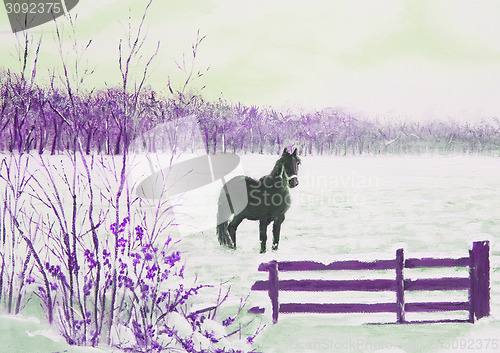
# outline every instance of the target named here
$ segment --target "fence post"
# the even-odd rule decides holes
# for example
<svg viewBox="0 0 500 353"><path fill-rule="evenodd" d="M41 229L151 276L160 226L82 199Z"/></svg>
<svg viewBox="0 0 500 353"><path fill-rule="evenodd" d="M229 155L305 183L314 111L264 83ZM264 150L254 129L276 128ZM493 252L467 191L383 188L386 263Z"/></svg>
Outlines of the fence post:
<svg viewBox="0 0 500 353"><path fill-rule="evenodd" d="M278 299L279 290L278 277L278 262L274 260L269 263L268 272L269 270L269 287L268 291L272 306L272 318L274 324L278 321L279 306Z"/></svg>
<svg viewBox="0 0 500 353"><path fill-rule="evenodd" d="M475 316L474 318L475 313L474 306L474 262L473 249L469 250L469 275L470 281L468 297L469 301L469 322L474 324L475 320Z"/></svg>
<svg viewBox="0 0 500 353"><path fill-rule="evenodd" d="M397 323L401 324L405 322L405 312L404 305L405 307L404 296L404 279L403 275L404 261L404 250L399 248L396 252L396 288L397 310Z"/></svg>
<svg viewBox="0 0 500 353"><path fill-rule="evenodd" d="M472 273L471 294L470 303L473 309L476 319L479 319L490 315L490 272L489 249L489 241L482 241L480 242L474 242L472 251L471 252L471 266L472 264L471 273Z"/></svg>

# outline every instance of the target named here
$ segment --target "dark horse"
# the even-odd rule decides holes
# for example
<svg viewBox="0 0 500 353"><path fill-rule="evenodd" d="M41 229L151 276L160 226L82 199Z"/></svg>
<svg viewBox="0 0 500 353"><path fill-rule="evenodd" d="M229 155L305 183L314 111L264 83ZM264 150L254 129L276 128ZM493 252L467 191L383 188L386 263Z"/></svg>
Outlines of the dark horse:
<svg viewBox="0 0 500 353"><path fill-rule="evenodd" d="M272 249L277 250L279 242L281 224L285 218L285 214L291 204L289 189L298 185L297 173L300 162L296 148L292 154L285 148L281 156L276 163L270 174L264 176L258 180L245 176L237 176L224 184L219 197L216 229L220 244L236 249L236 230L243 219L259 221L259 227L261 246L260 253L266 252L267 230L268 225L273 221L273 242Z"/></svg>

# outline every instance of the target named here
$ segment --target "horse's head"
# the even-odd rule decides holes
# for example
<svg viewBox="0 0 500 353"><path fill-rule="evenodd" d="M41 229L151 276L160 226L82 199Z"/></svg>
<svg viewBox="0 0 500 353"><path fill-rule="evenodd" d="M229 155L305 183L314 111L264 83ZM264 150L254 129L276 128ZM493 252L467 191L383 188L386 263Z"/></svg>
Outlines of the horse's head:
<svg viewBox="0 0 500 353"><path fill-rule="evenodd" d="M297 174L299 166L301 162L300 158L297 155L297 150L296 148L292 154L288 152L287 148L285 148L282 155L280 159L282 166L282 172L281 176L288 182L288 187L292 188L296 187L299 183Z"/></svg>

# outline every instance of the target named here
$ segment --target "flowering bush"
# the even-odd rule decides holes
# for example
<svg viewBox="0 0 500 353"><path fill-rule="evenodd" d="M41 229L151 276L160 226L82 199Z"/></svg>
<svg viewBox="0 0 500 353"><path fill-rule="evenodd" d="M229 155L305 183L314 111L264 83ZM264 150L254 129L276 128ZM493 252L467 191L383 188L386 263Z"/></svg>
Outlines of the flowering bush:
<svg viewBox="0 0 500 353"><path fill-rule="evenodd" d="M159 225L165 212L159 203L152 225L137 210L131 211L131 190L126 179L130 168L128 162L129 154L135 147L133 141L147 138L144 134L159 125L198 112L205 103L201 97L184 93L193 73L186 70L188 77L181 90L175 93L168 84L173 97L162 97L145 85L149 65L158 52L158 47L141 70L143 79L132 83L132 71L142 64L142 56L139 52L145 40L141 33L142 20L133 39L131 30L128 39L119 43L119 65L122 81L121 86L85 91L82 85L88 70L77 70L78 62L90 43L82 47L75 42L70 54L76 54L75 66L70 65L64 47L66 31L56 26L62 65L61 85L42 86L35 82L38 51L31 52L32 38L25 34L23 55L19 56L20 63L33 55L33 66L29 69L23 64L20 72L0 70L0 151L12 152L11 157L3 159L0 169L0 177L5 183L5 201L0 206L2 241L0 245L0 301L5 303L8 312L19 312L29 288L42 301L49 323L55 323L69 344L96 346L103 343L129 351L140 352L170 350L193 352L225 352L248 351L249 346L239 350L230 349L229 337L243 337L241 324L227 333L223 329L236 325L236 321L225 321L225 326L216 322L216 313L227 297L219 297L213 305L195 311L191 311L191 300L212 286L186 281L181 252L175 250L167 228ZM114 179L96 194L93 174L98 163L104 171L114 173ZM47 152L52 155L63 153L70 164L50 165L42 155ZM121 155L121 163L106 166L100 153ZM27 172L28 160L36 158L40 163L35 173ZM203 39L199 35L193 49L193 65L198 45ZM262 329L259 325L252 335L244 342L251 344L255 335ZM191 149L198 149L195 143L210 143L192 139ZM94 200L100 197L104 207L95 207ZM109 209L114 210L114 222L110 221ZM176 142L169 152L176 154ZM37 150L38 156L28 155L32 150ZM42 235L41 241L36 241L39 230ZM150 4L150 0L144 11L143 21ZM128 214L122 219L124 205ZM208 123L206 133L213 127Z"/></svg>
<svg viewBox="0 0 500 353"><path fill-rule="evenodd" d="M176 348L189 352L245 352L227 347L229 337L242 332L242 327L238 326L228 333L224 329L233 327L242 308L234 316L223 319L221 323L216 323L216 311L224 303L226 296L213 305L191 312L189 302L191 298L198 295L201 290L213 286L200 284L188 285L182 283L185 268L180 251L174 250L175 244L170 236L159 246L151 242L149 234L143 226L137 225L129 236L126 227L132 228L130 220L127 216L118 226L114 222L109 228L113 236L117 238L116 250L104 247L99 255L93 249L87 248L83 250L82 275L83 273L82 302L84 315L74 319L63 309L63 314L59 316L59 325L62 333L70 344L82 344L99 341L101 336L105 334L103 322L110 319L108 312L114 311L116 316L114 323L109 329L110 344L126 351L141 352L159 352ZM54 298L67 296L71 289L60 265L52 265L47 262L45 268L51 277L50 286ZM115 307L107 307L109 292L115 280L118 298ZM92 311L97 307L91 305L92 295L96 289L100 293L97 313ZM250 349L255 337L263 328L259 326L253 335L243 338ZM48 297L43 286L38 287L38 296L44 300ZM100 288L96 288L98 275L103 275L104 281ZM115 268L117 273L115 279L113 275ZM67 328L70 323L73 327Z"/></svg>
<svg viewBox="0 0 500 353"><path fill-rule="evenodd" d="M157 352L175 349L188 352L250 352L254 338L263 328L255 321L242 324L238 318L244 305L232 316L219 319L217 315L229 295L221 295L221 286L217 300L199 306L205 296L218 289L211 285L187 279L183 254L175 247L177 243L168 234L168 226L159 226L162 222L156 218L152 221L143 213L133 213L112 224L104 211L99 213L100 223L82 222L77 212L65 212L65 201L57 182L52 183L54 176L49 177L49 187L35 178L17 183L18 174L14 172L23 156L11 158L18 163L0 170L3 179L8 181L8 194L19 197L18 204L23 206L22 212L14 212L15 203L0 205L4 223L14 225L9 231L3 226L6 237L0 244L0 300L10 312L18 313L34 293L41 301L49 322L54 323L69 344L97 346L103 344L134 352ZM72 191L76 211L85 201ZM29 193L14 187L20 184L33 190ZM33 194L37 196L44 208L33 202ZM62 173L62 180L71 180L71 176ZM53 170L47 167L43 172L50 176ZM75 188L69 182L70 190L79 187L75 177ZM140 219L139 224L134 224L133 219ZM42 237L37 241L38 229ZM82 213L88 217L91 211ZM54 213L46 215L45 210ZM235 343L239 349L232 348Z"/></svg>

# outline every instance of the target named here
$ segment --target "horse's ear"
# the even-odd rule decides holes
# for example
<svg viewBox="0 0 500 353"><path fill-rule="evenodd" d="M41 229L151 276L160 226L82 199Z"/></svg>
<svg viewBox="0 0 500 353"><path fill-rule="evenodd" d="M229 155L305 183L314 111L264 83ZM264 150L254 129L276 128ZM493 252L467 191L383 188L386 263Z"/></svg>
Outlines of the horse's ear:
<svg viewBox="0 0 500 353"><path fill-rule="evenodd" d="M288 155L289 153L286 147L285 147L282 155L285 156L283 155Z"/></svg>
<svg viewBox="0 0 500 353"><path fill-rule="evenodd" d="M296 147L293 153L291 154L296 157L297 155L297 148Z"/></svg>

